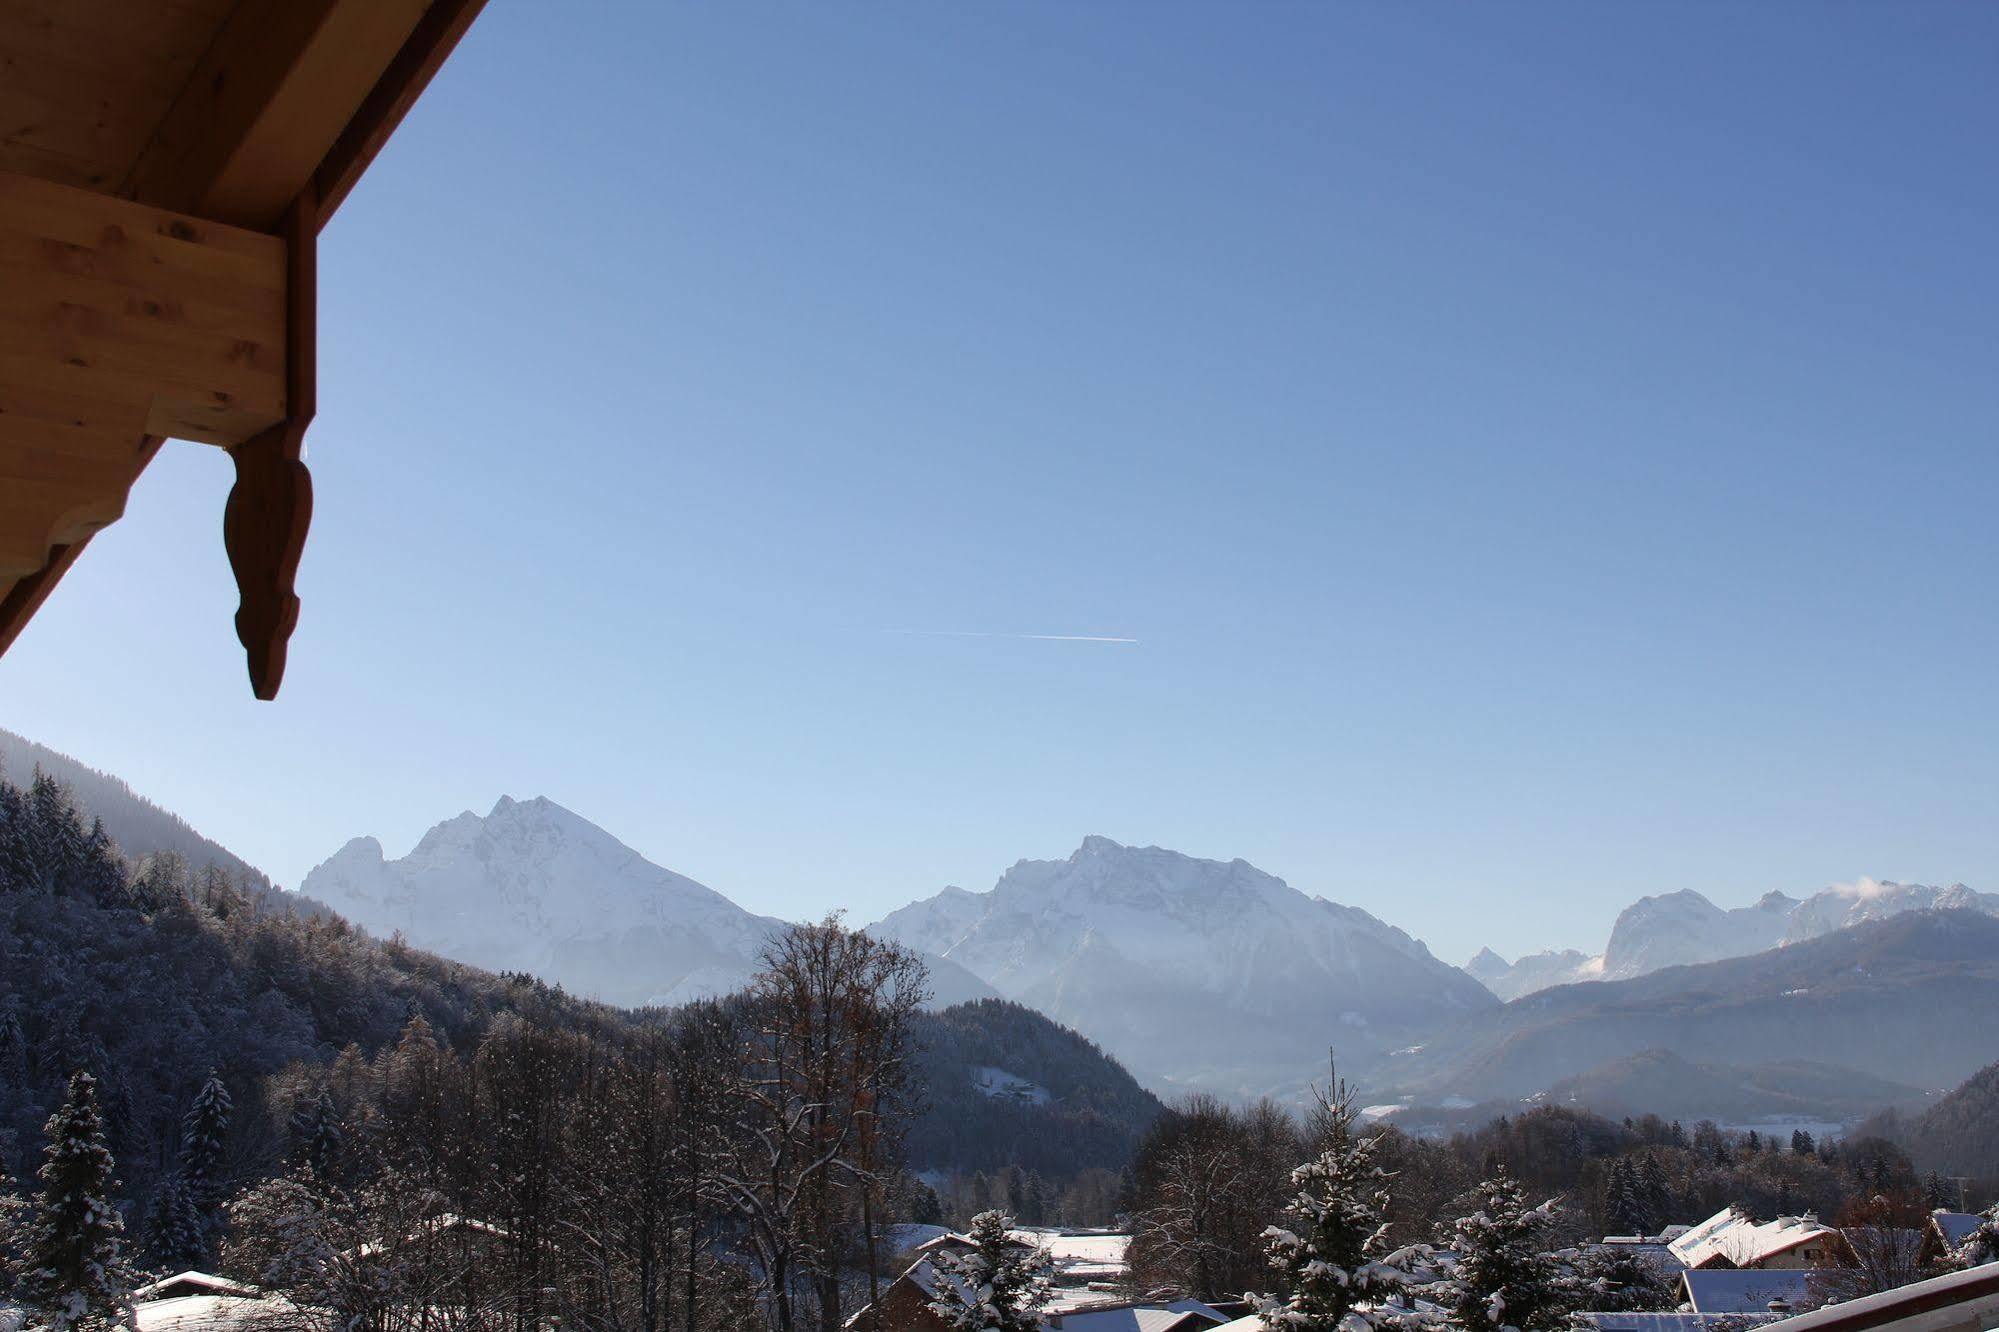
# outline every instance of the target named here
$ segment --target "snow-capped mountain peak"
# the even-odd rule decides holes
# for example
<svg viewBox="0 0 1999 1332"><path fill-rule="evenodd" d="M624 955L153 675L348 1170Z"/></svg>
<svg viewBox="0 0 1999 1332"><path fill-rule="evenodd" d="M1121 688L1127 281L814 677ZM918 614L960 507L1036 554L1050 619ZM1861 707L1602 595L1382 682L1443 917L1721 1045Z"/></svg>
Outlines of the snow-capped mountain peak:
<svg viewBox="0 0 1999 1332"><path fill-rule="evenodd" d="M484 967L534 972L610 1002L637 1004L668 996L684 998L683 983L698 975L701 993L734 987L753 971L756 952L781 922L753 915L694 880L652 864L603 829L545 797L519 800L503 795L484 817L468 810L429 829L407 856L390 861L374 837L355 838L306 876L300 889L377 933L400 931L414 943Z"/></svg>
<svg viewBox="0 0 1999 1332"><path fill-rule="evenodd" d="M1387 1050L1411 1029L1494 1002L1475 982L1433 958L1419 941L1360 910L1306 894L1245 861L1206 860L1158 847L1129 847L1104 836L1089 836L1066 859L1018 861L984 894L952 888L892 913L869 929L957 962L1001 992L1088 1032L1155 1086L1176 1082L1234 1092L1294 1087L1317 1073L1320 1052L1334 1042L1362 1057Z"/></svg>
<svg viewBox="0 0 1999 1332"><path fill-rule="evenodd" d="M467 810L430 828L406 857L390 860L375 837L356 837L308 874L299 889L376 933L402 932L412 943L474 965L536 974L584 995L623 1005L678 1003L740 990L759 969L759 953L785 922L748 912L717 891L649 861L605 830L544 796L524 800L502 795L484 817ZM929 957L934 1002L939 1006L994 994L991 989L952 963Z"/></svg>

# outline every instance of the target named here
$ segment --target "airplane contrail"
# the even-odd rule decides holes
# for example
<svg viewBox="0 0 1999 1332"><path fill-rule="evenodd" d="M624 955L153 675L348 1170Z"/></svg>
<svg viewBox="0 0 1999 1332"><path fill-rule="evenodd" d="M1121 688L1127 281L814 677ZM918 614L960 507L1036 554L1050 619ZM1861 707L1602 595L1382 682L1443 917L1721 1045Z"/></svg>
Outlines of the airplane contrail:
<svg viewBox="0 0 1999 1332"><path fill-rule="evenodd" d="M908 636L927 636L993 638L1043 641L1076 642L1122 645L1138 645L1140 640L1128 637L1097 635L1018 633L987 631L952 631L911 629L889 631Z"/></svg>

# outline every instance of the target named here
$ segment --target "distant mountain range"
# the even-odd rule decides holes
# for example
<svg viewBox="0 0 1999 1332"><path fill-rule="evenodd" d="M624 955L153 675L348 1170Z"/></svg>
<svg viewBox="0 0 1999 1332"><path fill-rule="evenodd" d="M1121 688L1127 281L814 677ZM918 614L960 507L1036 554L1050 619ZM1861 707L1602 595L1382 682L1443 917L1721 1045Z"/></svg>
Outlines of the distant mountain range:
<svg viewBox="0 0 1999 1332"><path fill-rule="evenodd" d="M1531 954L1511 963L1484 948L1464 969L1504 1001L1558 985L1631 979L1666 968L1740 957L1820 937L1854 926L1916 910L1965 909L1999 917L1999 894L1978 893L1959 883L1946 888L1864 879L1856 884L1830 887L1802 900L1773 891L1746 908L1723 909L1692 889L1639 899L1619 915L1603 953L1590 956L1574 949Z"/></svg>
<svg viewBox="0 0 1999 1332"><path fill-rule="evenodd" d="M1935 1088L1956 1083L1993 1057L1995 1043L1987 1017L1999 1003L1999 918L1969 908L1908 911L1748 957L1663 969L1633 979L1574 984L1536 992L1441 1030L1418 1048L1398 1055L1372 1081L1423 1102L1527 1097L1639 1051L1666 1050L1692 1062L1745 1066L1804 1061L1836 1065L1914 1087Z"/></svg>
<svg viewBox="0 0 1999 1332"><path fill-rule="evenodd" d="M399 933L416 946L491 970L532 973L581 995L624 1006L670 1005L740 990L759 969L758 953L785 922L747 912L719 892L648 861L604 830L546 798L518 800L503 796L484 817L468 811L431 828L408 855L391 861L373 837L357 837L307 874L299 890L377 935ZM937 1007L995 994L957 966L932 958L931 983Z"/></svg>
<svg viewBox="0 0 1999 1332"><path fill-rule="evenodd" d="M1875 1105L1909 1105L1916 1089L1949 1086L1999 1055L1982 1019L1999 997L1999 894L1870 881L1797 899L1776 893L1729 911L1690 891L1643 899L1621 914L1603 953L1547 952L1508 963L1486 950L1461 970L1439 961L1416 939L1369 914L1298 890L1242 861L1221 862L1089 837L1066 859L1017 862L985 893L953 887L893 912L869 928L915 947L930 963L937 1006L1003 996L1063 1022L1119 1060L1152 1091L1291 1096L1323 1072L1328 1047L1371 1097L1464 1107L1538 1100L1630 1113L1850 1118ZM467 812L433 827L408 855L391 860L371 837L351 840L284 898L309 914L331 907L361 926L478 967L533 974L619 1006L666 1004L738 990L758 968L757 952L782 922L748 912L705 885L649 862L602 829L549 800L501 798L485 816ZM60 778L134 858L167 851L263 883L254 869L109 775L2 731L0 761L16 781L40 766ZM1048 1090L1033 1069L973 1051L972 1092L998 1111ZM1132 1102L1116 1122L1134 1124L1144 1107Z"/></svg>
<svg viewBox="0 0 1999 1332"><path fill-rule="evenodd" d="M1360 910L1307 894L1243 861L1207 861L1156 847L1138 848L1093 835L1066 859L1017 862L984 894L954 887L891 913L868 928L959 964L1006 996L1086 1032L1154 1089L1204 1089L1234 1096L1293 1093L1324 1072L1327 1049L1336 1048L1344 1066L1361 1069L1428 1031L1499 1006L1483 986L1432 956L1420 941Z"/></svg>

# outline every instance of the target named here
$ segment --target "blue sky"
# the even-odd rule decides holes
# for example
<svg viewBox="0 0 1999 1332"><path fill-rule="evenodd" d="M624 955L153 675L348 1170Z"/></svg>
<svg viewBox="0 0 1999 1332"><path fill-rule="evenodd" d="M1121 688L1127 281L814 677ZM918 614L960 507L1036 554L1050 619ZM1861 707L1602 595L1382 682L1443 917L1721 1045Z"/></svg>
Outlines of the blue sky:
<svg viewBox="0 0 1999 1332"><path fill-rule="evenodd" d="M1640 894L1696 887L1726 905L1867 875L1998 887L1994 565L1999 563L1998 7L1971 5L584 5L495 0L322 240L321 413L309 437L318 499L287 683L275 706L248 695L219 524L231 469L220 451L174 443L0 667L0 721L120 774L288 883L361 832L402 853L432 822L507 794L546 794L754 909L802 916L843 904L864 919L950 881L983 888L1016 858L1065 856L1087 832L1253 863L1411 929L1445 956L1600 943L1618 906ZM1125 636L1126 645L909 632Z"/></svg>

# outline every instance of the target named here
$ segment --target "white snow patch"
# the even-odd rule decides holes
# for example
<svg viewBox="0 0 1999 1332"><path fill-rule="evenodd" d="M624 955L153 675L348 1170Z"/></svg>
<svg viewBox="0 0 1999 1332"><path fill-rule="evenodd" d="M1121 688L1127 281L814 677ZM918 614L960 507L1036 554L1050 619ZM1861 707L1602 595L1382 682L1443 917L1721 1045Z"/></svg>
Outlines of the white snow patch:
<svg viewBox="0 0 1999 1332"><path fill-rule="evenodd" d="M974 1088L989 1098L1014 1100L1027 1104L1040 1105L1049 1103L1053 1099L1047 1090L1028 1080L1005 1070L989 1066L977 1066L972 1071L971 1079Z"/></svg>

